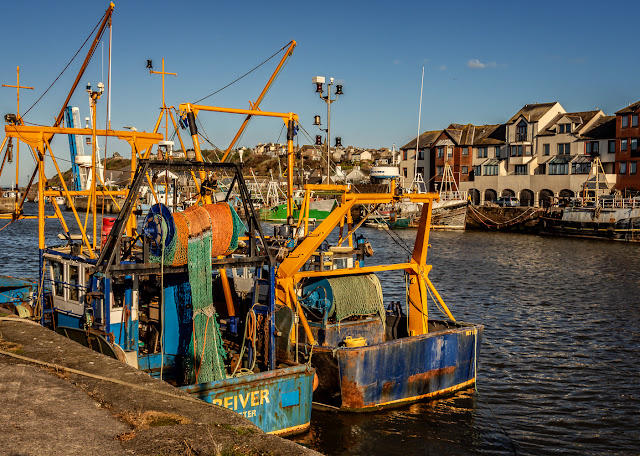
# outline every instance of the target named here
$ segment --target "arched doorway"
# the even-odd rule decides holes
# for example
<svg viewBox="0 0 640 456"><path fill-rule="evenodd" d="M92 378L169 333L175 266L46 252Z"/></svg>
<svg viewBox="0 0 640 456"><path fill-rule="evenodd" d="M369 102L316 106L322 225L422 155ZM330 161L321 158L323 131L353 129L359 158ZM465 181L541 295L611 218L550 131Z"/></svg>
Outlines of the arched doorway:
<svg viewBox="0 0 640 456"><path fill-rule="evenodd" d="M497 193L495 190L491 189L487 189L484 193L484 198L485 202L492 202L496 200L497 198Z"/></svg>
<svg viewBox="0 0 640 456"><path fill-rule="evenodd" d="M540 191L539 196L540 205L544 207L548 207L551 203L552 199L554 195L553 191L546 189L544 189Z"/></svg>
<svg viewBox="0 0 640 456"><path fill-rule="evenodd" d="M525 189L520 192L520 205L523 206L533 206L535 202L535 199L533 191L528 189Z"/></svg>
<svg viewBox="0 0 640 456"><path fill-rule="evenodd" d="M508 197L515 197L515 191L514 191L510 189L504 189L501 194L501 196Z"/></svg>
<svg viewBox="0 0 640 456"><path fill-rule="evenodd" d="M480 191L477 189L473 188L469 190L468 194L471 200L471 203L475 205L479 205L480 203Z"/></svg>
<svg viewBox="0 0 640 456"><path fill-rule="evenodd" d="M562 198L571 198L575 196L575 194L572 190L566 189L564 189L559 192L558 196Z"/></svg>

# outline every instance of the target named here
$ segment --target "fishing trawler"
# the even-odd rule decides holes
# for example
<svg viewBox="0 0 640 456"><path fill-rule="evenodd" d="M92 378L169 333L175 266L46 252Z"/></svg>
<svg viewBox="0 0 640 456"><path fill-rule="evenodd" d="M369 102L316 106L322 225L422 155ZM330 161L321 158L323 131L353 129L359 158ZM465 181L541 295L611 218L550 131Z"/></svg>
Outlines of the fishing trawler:
<svg viewBox="0 0 640 456"><path fill-rule="evenodd" d="M309 426L314 369L307 363L276 364L275 348L278 338L288 338L291 323L279 320L275 307L274 260L267 247L240 168L232 163L205 163L199 149L194 161L149 160L151 149L167 138L155 131L151 133L97 128L95 114L87 127L60 127L67 106L106 28L111 26L113 2L104 14L86 58L53 127L25 126L20 116L8 116L3 145L14 140L27 144L36 160L38 215L39 279L28 303L31 316L59 333L171 383L204 400L237 411L266 432L282 435L304 431ZM159 170L193 179L199 198L181 213L156 200L139 224L139 190ZM69 190L50 146L53 135L91 136L90 188ZM127 189L114 191L98 184L97 136L126 141L131 147L131 183ZM98 198L109 198L124 197L112 226L103 223L102 242L98 242ZM212 202L213 177L222 171L234 177L223 202ZM59 245L45 245L45 223L55 217L62 226ZM68 225L55 199L61 195L68 201L77 226ZM49 189L44 171L52 161L63 190ZM106 87L100 82L94 90L87 84L93 114ZM292 40L267 86L265 93L296 45ZM76 196L87 199L84 224L73 202ZM26 299L22 284L2 281L12 287ZM233 191L243 210L237 212L230 198ZM45 204L53 205L53 216L45 210ZM11 222L27 217L18 212ZM195 129L195 118L191 115L190 129ZM262 96L252 106L257 109Z"/></svg>
<svg viewBox="0 0 640 456"><path fill-rule="evenodd" d="M483 325L459 322L455 319L428 276L431 266L426 263L433 202L438 200L438 194L396 192L393 182L388 193L365 194L352 192L349 186L326 186L328 190L342 191L341 204L314 230L308 229L304 220L277 228L275 244L281 247L278 254L280 262L276 275L276 304L290 308L300 324L295 327L295 337L282 355L287 359L310 360L319 378L319 385L314 394L314 404L345 411L365 411L439 397L470 387L476 382L477 364ZM397 203L403 200L423 205L415 243L409 261L394 264L368 265L374 250L364 236L356 232L374 211L370 212L355 226L351 217L351 208L355 205L374 206ZM406 285L406 301L404 308L398 303L385 304L385 296L377 273L395 272ZM427 302L443 311L444 319L430 318ZM337 227L339 239L332 246L327 241Z"/></svg>

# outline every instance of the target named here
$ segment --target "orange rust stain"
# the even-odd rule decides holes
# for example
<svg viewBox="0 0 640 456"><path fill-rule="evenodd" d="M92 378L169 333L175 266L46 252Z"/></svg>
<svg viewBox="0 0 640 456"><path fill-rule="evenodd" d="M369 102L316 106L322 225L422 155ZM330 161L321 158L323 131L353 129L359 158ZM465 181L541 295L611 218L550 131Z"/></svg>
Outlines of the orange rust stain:
<svg viewBox="0 0 640 456"><path fill-rule="evenodd" d="M451 373L455 372L455 366L450 366L448 367L431 370L427 372L422 373L413 375L408 378L408 383L411 383L424 381L440 375Z"/></svg>
<svg viewBox="0 0 640 456"><path fill-rule="evenodd" d="M352 408L360 408L364 407L364 400L361 392L358 388L357 383L342 379L341 386L342 406Z"/></svg>

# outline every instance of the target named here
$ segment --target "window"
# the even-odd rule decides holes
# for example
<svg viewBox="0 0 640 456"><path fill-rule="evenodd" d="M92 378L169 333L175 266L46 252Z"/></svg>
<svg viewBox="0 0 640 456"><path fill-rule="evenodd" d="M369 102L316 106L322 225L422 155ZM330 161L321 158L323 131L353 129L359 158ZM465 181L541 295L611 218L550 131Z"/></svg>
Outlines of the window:
<svg viewBox="0 0 640 456"><path fill-rule="evenodd" d="M632 115L632 127L638 127L638 115L636 114L637 115Z"/></svg>
<svg viewBox="0 0 640 456"><path fill-rule="evenodd" d="M436 169L436 175L443 175L443 173L444 167L442 166L437 166Z"/></svg>
<svg viewBox="0 0 640 456"><path fill-rule="evenodd" d="M453 157L453 147L448 147L448 154L447 152L448 157Z"/></svg>
<svg viewBox="0 0 640 456"><path fill-rule="evenodd" d="M68 283L69 291L69 299L74 301L78 301L79 283L79 277L78 266L74 266L70 265L69 268L69 285Z"/></svg>
<svg viewBox="0 0 640 456"><path fill-rule="evenodd" d="M528 146L525 146L525 152L524 150L525 156L531 156L532 154L532 150L530 145L526 145Z"/></svg>
<svg viewBox="0 0 640 456"><path fill-rule="evenodd" d="M511 146L511 156L514 157L518 156L522 156L523 147L520 145L516 146Z"/></svg>
<svg viewBox="0 0 640 456"><path fill-rule="evenodd" d="M608 152L611 153L615 153L615 149L616 143L615 145L615 140L609 140L608 143Z"/></svg>
<svg viewBox="0 0 640 456"><path fill-rule="evenodd" d="M479 165L474 167L474 175L477 176L482 176L482 167Z"/></svg>
<svg viewBox="0 0 640 456"><path fill-rule="evenodd" d="M621 117L621 128L627 128L628 126L628 116L625 115Z"/></svg>
<svg viewBox="0 0 640 456"><path fill-rule="evenodd" d="M637 138L632 138L630 141L630 148L632 152L633 152L637 151L638 147L638 142Z"/></svg>
<svg viewBox="0 0 640 456"><path fill-rule="evenodd" d="M548 144L544 144L543 147L543 154L546 156L550 155L550 145Z"/></svg>
<svg viewBox="0 0 640 456"><path fill-rule="evenodd" d="M424 176L424 167L418 167L417 169L417 173L423 176Z"/></svg>
<svg viewBox="0 0 640 456"><path fill-rule="evenodd" d="M404 178L408 177L408 170L405 166L403 169L403 177L406 177Z"/></svg>
<svg viewBox="0 0 640 456"><path fill-rule="evenodd" d="M572 174L589 174L591 167L591 163L573 163L572 166Z"/></svg>
<svg viewBox="0 0 640 456"><path fill-rule="evenodd" d="M407 160L407 154L408 154L407 150L403 150L403 160Z"/></svg>
<svg viewBox="0 0 640 456"><path fill-rule="evenodd" d="M462 174L468 174L468 166L462 166Z"/></svg>
<svg viewBox="0 0 640 456"><path fill-rule="evenodd" d="M501 147L497 146L494 148L495 158L499 158L500 156L500 148Z"/></svg>
<svg viewBox="0 0 640 456"><path fill-rule="evenodd" d="M499 175L498 174L498 166L497 164L495 165L485 165L484 168L484 175L489 176Z"/></svg>
<svg viewBox="0 0 640 456"><path fill-rule="evenodd" d="M464 156L468 156L469 152L469 151L468 147L463 147L462 150L462 155Z"/></svg>
<svg viewBox="0 0 640 456"><path fill-rule="evenodd" d="M594 142L589 142L585 143L585 152L586 154L595 155L599 155L599 142L597 141L592 141Z"/></svg>
<svg viewBox="0 0 640 456"><path fill-rule="evenodd" d="M424 158L424 150L419 150L418 154L418 158L419 160L423 160Z"/></svg>
<svg viewBox="0 0 640 456"><path fill-rule="evenodd" d="M626 162L622 162L620 163L619 174L626 174Z"/></svg>
<svg viewBox="0 0 640 456"><path fill-rule="evenodd" d="M570 153L570 144L568 143L562 143L558 144L558 154L561 155L569 155Z"/></svg>
<svg viewBox="0 0 640 456"><path fill-rule="evenodd" d="M620 149L622 152L626 152L627 150L627 139L622 139L621 141L621 145Z"/></svg>
<svg viewBox="0 0 640 456"><path fill-rule="evenodd" d="M515 174L518 175L527 175L527 165L516 165L515 168Z"/></svg>
<svg viewBox="0 0 640 456"><path fill-rule="evenodd" d="M516 137L516 141L526 141L527 139L527 126L526 122L522 121L518 124L517 128Z"/></svg>
<svg viewBox="0 0 640 456"><path fill-rule="evenodd" d="M51 278L54 284L52 288L54 295L62 297L64 293L64 275L63 273L64 269L64 265L61 263L51 261Z"/></svg>
<svg viewBox="0 0 640 456"><path fill-rule="evenodd" d="M629 163L629 174L636 174L636 168L637 162L634 161Z"/></svg>
<svg viewBox="0 0 640 456"><path fill-rule="evenodd" d="M554 164L549 164L549 175L565 175L569 174L569 167L568 163L552 163Z"/></svg>
<svg viewBox="0 0 640 456"><path fill-rule="evenodd" d="M443 158L444 154L444 148L445 147L441 146L437 148L437 157L439 158Z"/></svg>
<svg viewBox="0 0 640 456"><path fill-rule="evenodd" d="M487 158L488 154L488 148L486 147L479 147L477 150L477 157L480 158Z"/></svg>

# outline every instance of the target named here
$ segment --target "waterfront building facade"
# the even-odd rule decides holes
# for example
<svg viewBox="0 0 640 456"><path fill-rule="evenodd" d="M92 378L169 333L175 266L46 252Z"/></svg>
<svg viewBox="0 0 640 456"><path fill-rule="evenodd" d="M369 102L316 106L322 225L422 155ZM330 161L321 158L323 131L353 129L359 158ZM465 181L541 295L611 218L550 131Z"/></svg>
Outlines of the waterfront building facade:
<svg viewBox="0 0 640 456"><path fill-rule="evenodd" d="M504 124L479 126L452 124L444 130L424 132L420 137L418 159L415 159L415 139L401 148L401 175L406 176L404 186L412 182L414 162L423 173L425 182L430 182L429 190L437 189L445 163L449 163L461 191L466 191L474 204L494 201L501 196L511 196L519 199L522 206L540 206L556 197L567 198L578 196L588 179L594 157L600 157L607 182L612 188L616 181L617 161L616 123L621 126L623 113L616 116L607 116L600 110L567 113L558 102L525 105ZM640 131L634 122L632 113L628 113L629 135L640 139ZM636 138L634 152L640 157ZM628 151L627 161L634 161ZM633 109L640 109L640 101Z"/></svg>
<svg viewBox="0 0 640 456"><path fill-rule="evenodd" d="M638 161L640 161L640 147L638 143L640 140L640 128L639 124L640 106L640 100L616 112L616 144L615 157L617 177L616 188L624 193L637 192L640 188L640 176L638 168Z"/></svg>

